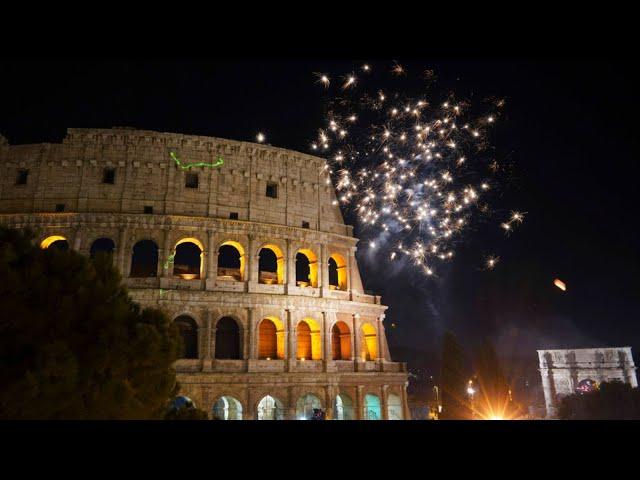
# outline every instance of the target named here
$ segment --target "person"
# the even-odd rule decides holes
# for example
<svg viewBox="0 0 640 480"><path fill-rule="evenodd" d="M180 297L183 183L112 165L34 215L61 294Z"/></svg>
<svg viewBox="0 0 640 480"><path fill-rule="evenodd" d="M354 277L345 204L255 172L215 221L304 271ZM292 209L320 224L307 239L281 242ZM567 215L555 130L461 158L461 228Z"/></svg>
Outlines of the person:
<svg viewBox="0 0 640 480"><path fill-rule="evenodd" d="M313 414L311 418L311 420L325 420L325 414L323 410L322 409L314 408L313 410Z"/></svg>

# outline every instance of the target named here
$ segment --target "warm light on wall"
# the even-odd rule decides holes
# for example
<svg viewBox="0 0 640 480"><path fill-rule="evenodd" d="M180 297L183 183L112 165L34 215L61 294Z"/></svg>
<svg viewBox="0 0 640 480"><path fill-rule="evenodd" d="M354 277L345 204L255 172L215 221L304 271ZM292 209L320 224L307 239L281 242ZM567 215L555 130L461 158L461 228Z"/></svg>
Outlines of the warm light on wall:
<svg viewBox="0 0 640 480"><path fill-rule="evenodd" d="M43 240L40 245L40 248L45 249L46 249L53 243L60 240L64 241L68 241L65 237L61 236L50 236Z"/></svg>

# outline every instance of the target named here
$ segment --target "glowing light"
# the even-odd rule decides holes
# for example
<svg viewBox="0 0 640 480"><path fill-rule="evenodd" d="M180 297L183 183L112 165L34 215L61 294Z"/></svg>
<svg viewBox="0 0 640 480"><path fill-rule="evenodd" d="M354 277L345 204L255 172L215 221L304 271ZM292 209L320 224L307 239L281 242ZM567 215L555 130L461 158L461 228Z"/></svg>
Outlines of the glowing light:
<svg viewBox="0 0 640 480"><path fill-rule="evenodd" d="M567 289L566 284L562 281L561 280L556 278L553 283L558 288L563 291L566 291Z"/></svg>
<svg viewBox="0 0 640 480"><path fill-rule="evenodd" d="M258 143L263 143L265 140L265 135L263 133L259 133L256 135L256 139Z"/></svg>
<svg viewBox="0 0 640 480"><path fill-rule="evenodd" d="M183 170L190 169L196 167L201 167L216 168L221 166L225 163L222 157L218 157L217 161L214 163L199 162L185 163L181 162L175 153L176 152L170 152L171 157L179 168Z"/></svg>

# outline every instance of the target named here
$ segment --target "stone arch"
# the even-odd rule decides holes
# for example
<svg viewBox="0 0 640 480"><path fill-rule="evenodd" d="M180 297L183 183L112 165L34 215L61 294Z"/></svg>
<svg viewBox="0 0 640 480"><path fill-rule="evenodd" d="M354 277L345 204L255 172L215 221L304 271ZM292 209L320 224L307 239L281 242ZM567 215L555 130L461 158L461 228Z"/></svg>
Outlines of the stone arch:
<svg viewBox="0 0 640 480"><path fill-rule="evenodd" d="M213 407L213 419L222 420L243 420L243 412L242 403L234 397L229 395L222 395L216 402Z"/></svg>
<svg viewBox="0 0 640 480"><path fill-rule="evenodd" d="M256 414L258 420L284 420L284 404L278 399L270 395L266 395L259 400L256 405Z"/></svg>
<svg viewBox="0 0 640 480"><path fill-rule="evenodd" d="M69 250L69 243L66 237L59 235L53 235L47 237L41 241L40 246L41 249L47 249L51 247L55 249L64 250Z"/></svg>
<svg viewBox="0 0 640 480"><path fill-rule="evenodd" d="M355 420L356 417L354 409L353 402L350 396L344 393L341 393L336 396L334 403L334 419L339 420Z"/></svg>
<svg viewBox="0 0 640 480"><path fill-rule="evenodd" d="M362 354L363 360L370 361L376 360L378 358L377 353L378 346L377 343L377 338L376 329L369 323L364 323L361 328L362 330Z"/></svg>
<svg viewBox="0 0 640 480"><path fill-rule="evenodd" d="M313 251L309 249L300 249L296 254L295 260L296 278L296 285L303 287L310 286L316 288L318 285L318 261L317 257Z"/></svg>
<svg viewBox="0 0 640 480"><path fill-rule="evenodd" d="M302 359L321 360L322 358L322 347L320 327L319 323L311 318L305 318L296 325L296 358L302 360Z"/></svg>
<svg viewBox="0 0 640 480"><path fill-rule="evenodd" d="M226 316L219 319L216 324L215 345L215 359L242 359L241 348L241 337L239 323L232 317Z"/></svg>
<svg viewBox="0 0 640 480"><path fill-rule="evenodd" d="M198 353L198 326L195 320L190 315L180 315L173 320L173 322L177 327L183 342L182 359L195 359L199 358Z"/></svg>
<svg viewBox="0 0 640 480"><path fill-rule="evenodd" d="M284 359L284 324L276 317L269 316L262 319L258 327L258 355L259 359Z"/></svg>
<svg viewBox="0 0 640 480"><path fill-rule="evenodd" d="M363 420L378 420L382 419L382 410L379 396L371 393L367 393L364 397L363 414Z"/></svg>
<svg viewBox="0 0 640 480"><path fill-rule="evenodd" d="M285 276L285 259L281 248L277 245L273 243L267 243L260 247L258 251L258 277L259 283L270 284L276 283L279 284L283 284Z"/></svg>
<svg viewBox="0 0 640 480"><path fill-rule="evenodd" d="M390 420L404 420L402 400L400 396L394 393L390 393L387 397L387 418Z"/></svg>
<svg viewBox="0 0 640 480"><path fill-rule="evenodd" d="M347 290L347 264L344 256L338 253L334 253L330 255L328 262L329 270L329 289Z"/></svg>
<svg viewBox="0 0 640 480"><path fill-rule="evenodd" d="M93 241L90 248L90 257L93 258L99 253L104 253L112 256L115 249L115 242L111 238L105 237L100 237Z"/></svg>
<svg viewBox="0 0 640 480"><path fill-rule="evenodd" d="M173 275L187 280L198 279L202 277L203 268L204 246L198 239L191 237L180 239L176 244L173 253Z"/></svg>
<svg viewBox="0 0 640 480"><path fill-rule="evenodd" d="M311 393L306 393L298 398L296 405L296 419L301 420L309 420L313 415L315 409L322 409L322 404L319 398L315 395Z"/></svg>
<svg viewBox="0 0 640 480"><path fill-rule="evenodd" d="M130 277L157 277L158 253L158 245L152 240L145 239L137 242L133 247L130 273Z"/></svg>
<svg viewBox="0 0 640 480"><path fill-rule="evenodd" d="M331 333L332 360L351 360L351 332L349 327L344 321L338 321L333 325Z"/></svg>
<svg viewBox="0 0 640 480"><path fill-rule="evenodd" d="M226 240L219 245L218 250L218 267L217 276L220 277L241 282L245 280L245 269L246 259L245 250L240 242L233 240Z"/></svg>

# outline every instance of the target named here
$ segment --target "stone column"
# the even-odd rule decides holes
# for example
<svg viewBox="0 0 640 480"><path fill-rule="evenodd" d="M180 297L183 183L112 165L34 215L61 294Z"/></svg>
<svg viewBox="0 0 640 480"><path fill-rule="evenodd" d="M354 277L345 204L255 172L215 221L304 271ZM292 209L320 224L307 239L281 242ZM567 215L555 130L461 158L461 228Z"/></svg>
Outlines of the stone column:
<svg viewBox="0 0 640 480"><path fill-rule="evenodd" d="M207 251L203 262L205 262L206 266L204 277L205 290L213 290L217 279L217 274L218 252L216 246L216 235L214 231L208 229L207 234Z"/></svg>
<svg viewBox="0 0 640 480"><path fill-rule="evenodd" d="M332 420L334 416L333 406L334 390L332 386L329 385L325 387L325 420Z"/></svg>
<svg viewBox="0 0 640 480"><path fill-rule="evenodd" d="M547 414L547 418L555 417L555 395L553 385L552 373L550 369L540 368L542 381L545 400L545 405Z"/></svg>
<svg viewBox="0 0 640 480"><path fill-rule="evenodd" d="M165 263L167 263L169 256L173 253L172 251L170 242L171 238L171 233L169 229L164 229L164 238L163 249L159 253L158 270L159 268L159 276L166 278L172 276L173 272L173 262L168 262L168 268L164 268Z"/></svg>
<svg viewBox="0 0 640 480"><path fill-rule="evenodd" d="M125 260L127 252L127 236L128 230L126 226L124 227L120 227L119 232L119 241L117 246L117 250L116 254L117 258L117 266L123 278L128 277L130 273L126 268L125 264ZM128 255L131 256L132 252Z"/></svg>
<svg viewBox="0 0 640 480"><path fill-rule="evenodd" d="M388 415L388 393L389 385L383 385L381 391L382 395L381 396L381 409L382 419L385 420L389 420Z"/></svg>
<svg viewBox="0 0 640 480"><path fill-rule="evenodd" d="M76 252L80 252L82 245L83 235L83 231L82 231L80 226L75 226L74 229L74 235L73 248Z"/></svg>
<svg viewBox="0 0 640 480"><path fill-rule="evenodd" d="M321 290L321 297L328 297L330 293L329 284L328 253L328 248L326 244L322 243L320 246L320 255L319 260L320 264L318 269L319 273L318 272L319 277L318 284Z"/></svg>
<svg viewBox="0 0 640 480"><path fill-rule="evenodd" d="M204 309L202 314L205 321L205 326L203 330L203 371L211 371L212 363L212 358L214 358L215 352L215 347L212 343L212 312Z"/></svg>
<svg viewBox="0 0 640 480"><path fill-rule="evenodd" d="M207 313L207 359L215 359L215 349L216 327L214 324L213 312L209 311Z"/></svg>
<svg viewBox="0 0 640 480"><path fill-rule="evenodd" d="M355 313L357 314L353 314L352 325L352 357L356 362L361 361L361 346L359 330L360 318L360 314Z"/></svg>
<svg viewBox="0 0 640 480"><path fill-rule="evenodd" d="M355 410L356 420L362 420L365 418L364 411L365 406L364 403L364 386L359 384L356 388L356 392L355 405Z"/></svg>
<svg viewBox="0 0 640 480"><path fill-rule="evenodd" d="M401 391L401 397L403 413L403 420L411 420L411 415L410 410L408 405L407 394L406 390L408 386L409 382L407 381L404 385Z"/></svg>
<svg viewBox="0 0 640 480"><path fill-rule="evenodd" d="M287 286L287 292L290 287L296 287L296 276L295 253L296 249L289 238L286 241L286 250L285 255L286 261L285 268L286 278L285 282Z"/></svg>
<svg viewBox="0 0 640 480"><path fill-rule="evenodd" d="M327 369L327 364L332 361L331 337L330 324L332 323L329 316L327 312L323 311L322 314L322 324L321 329L323 333L322 343L323 349L323 356L325 367L325 372Z"/></svg>
<svg viewBox="0 0 640 480"><path fill-rule="evenodd" d="M247 314L247 328L245 332L244 345L244 359L256 359L257 357L256 351L257 347L256 326L254 316L254 309L250 307L246 308Z"/></svg>
<svg viewBox="0 0 640 480"><path fill-rule="evenodd" d="M348 250L347 265L347 290L350 294L350 297L352 297L351 293L352 287L353 269L358 267L355 267L356 263L355 259L355 255L356 247L352 247Z"/></svg>
<svg viewBox="0 0 640 480"><path fill-rule="evenodd" d="M259 280L259 252L256 252L256 241L253 235L249 235L249 250L247 253L247 265L248 273L247 277L250 284L258 284Z"/></svg>
<svg viewBox="0 0 640 480"><path fill-rule="evenodd" d="M382 314L377 317L377 351L378 349L377 356L377 360L382 364L384 360L384 349L383 336L384 328L383 321L386 315Z"/></svg>
<svg viewBox="0 0 640 480"><path fill-rule="evenodd" d="M295 319L290 309L284 310L285 326L285 357L287 360L288 371L292 371L296 361L296 337Z"/></svg>

